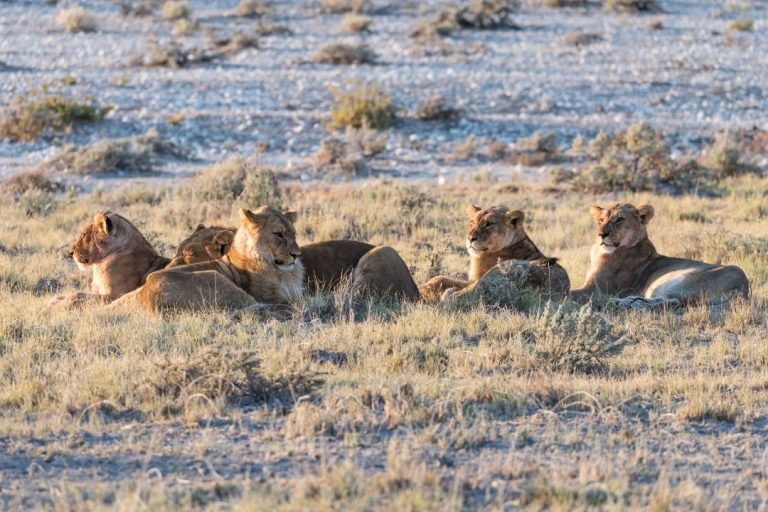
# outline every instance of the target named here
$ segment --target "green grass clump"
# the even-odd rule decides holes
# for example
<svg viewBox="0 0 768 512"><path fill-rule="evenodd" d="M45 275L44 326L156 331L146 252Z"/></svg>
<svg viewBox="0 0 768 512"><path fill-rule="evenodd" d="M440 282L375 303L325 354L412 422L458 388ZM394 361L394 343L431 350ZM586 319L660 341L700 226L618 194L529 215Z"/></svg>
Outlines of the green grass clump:
<svg viewBox="0 0 768 512"><path fill-rule="evenodd" d="M82 102L59 95L48 95L41 97L35 95L19 94L12 100L10 105L0 114L0 137L9 139L13 141L34 141L42 136L69 133L77 124L100 121L113 108L109 106L100 107L91 101Z"/></svg>
<svg viewBox="0 0 768 512"><path fill-rule="evenodd" d="M392 98L377 85L362 85L345 92L337 92L334 99L335 103L331 111L331 119L330 126L336 129L351 126L355 128L386 129L392 126L396 120L396 113Z"/></svg>

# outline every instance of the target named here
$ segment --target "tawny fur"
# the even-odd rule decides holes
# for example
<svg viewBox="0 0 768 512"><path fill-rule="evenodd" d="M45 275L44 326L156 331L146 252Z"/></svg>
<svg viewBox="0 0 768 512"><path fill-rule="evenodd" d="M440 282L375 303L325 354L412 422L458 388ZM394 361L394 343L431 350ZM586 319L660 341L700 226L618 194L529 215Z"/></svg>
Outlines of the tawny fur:
<svg viewBox="0 0 768 512"><path fill-rule="evenodd" d="M81 269L92 273L90 294L81 292L59 297L53 300L52 307L59 309L67 309L91 302L104 304L111 302L143 285L148 275L152 272L166 266L170 260L159 255L135 226L125 218L108 210L95 215L93 221L83 228L70 251L72 258Z"/></svg>
<svg viewBox="0 0 768 512"><path fill-rule="evenodd" d="M329 240L301 246L301 261L304 267L304 288L312 293L318 290L330 291L334 289L344 280L351 277L353 289L363 294L381 297L397 297L409 300L419 300L418 289L407 266L394 249L382 246L378 247L364 242L349 240ZM221 250L228 250L225 243L227 232L232 239L234 235L234 228L208 227L200 225L194 234L180 244L176 257L169 267L179 264L188 264L206 260L207 256Z"/></svg>
<svg viewBox="0 0 768 512"><path fill-rule="evenodd" d="M523 212L500 206L484 209L470 204L467 208L467 214L470 220L466 241L468 251L470 255L470 265L467 280L438 276L431 279L420 288L421 295L429 302L438 302L445 294L446 290L456 289L453 298L473 292L482 278L488 274L500 261L517 260L525 261L529 268L528 277L530 286L553 295L562 295L568 292L571 283L564 268L557 263L557 259L545 256L528 236L523 226L524 218Z"/></svg>
<svg viewBox="0 0 768 512"><path fill-rule="evenodd" d="M597 239L591 250L591 261L584 285L580 288L572 290L571 295L576 300L587 300L597 294L619 297L638 297L648 299L660 299L684 303L701 302L719 302L734 296L748 297L750 292L748 279L740 267L711 264L693 260L663 256L658 253L648 237L647 226L654 214L652 205L644 205L637 208L630 204L616 204L607 208L592 206L591 212L597 226Z"/></svg>

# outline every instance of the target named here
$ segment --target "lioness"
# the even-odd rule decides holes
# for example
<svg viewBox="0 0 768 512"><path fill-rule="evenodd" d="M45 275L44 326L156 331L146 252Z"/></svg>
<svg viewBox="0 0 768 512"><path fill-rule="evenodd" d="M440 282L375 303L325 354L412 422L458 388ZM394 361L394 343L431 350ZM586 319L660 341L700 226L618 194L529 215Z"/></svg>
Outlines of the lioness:
<svg viewBox="0 0 768 512"><path fill-rule="evenodd" d="M490 276L491 272L497 273L496 265L501 261L519 260L520 265L525 265L526 281L533 287L559 296L568 293L570 283L567 273L557 262L557 258L550 258L541 253L537 247L528 236L523 226L525 216L522 211L509 209L502 206L494 206L486 209L470 204L466 210L470 223L467 233L466 244L470 257L470 264L468 280L456 279L444 276L438 276L431 279L420 288L422 296L429 302L436 302L442 299L458 298L474 291L484 276ZM445 292L453 288L451 293Z"/></svg>
<svg viewBox="0 0 768 512"><path fill-rule="evenodd" d="M418 289L413 280L407 266L394 249L384 246L375 246L364 242L349 240L331 240L312 243L300 247L301 261L304 267L304 287L311 292L319 290L332 290L347 276L351 276L353 289L374 296L395 296L409 300L419 300ZM191 236L180 243L177 254L167 268L205 261L218 254L226 254L234 237L234 228L208 227L201 224Z"/></svg>
<svg viewBox="0 0 768 512"><path fill-rule="evenodd" d="M236 232L231 246L226 255L218 260L179 266L158 271L148 276L145 284L133 294L144 309L156 312L181 309L198 310L209 308L240 309L270 305L283 305L301 296L304 271L293 225L296 215L293 211L281 212L269 207L264 206L254 211L239 209L240 225Z"/></svg>
<svg viewBox="0 0 768 512"><path fill-rule="evenodd" d="M622 307L642 307L646 305L656 305L698 302L704 300L711 303L734 296L749 296L750 291L747 277L741 269L735 266L716 265L697 261L660 255L648 238L647 226L654 214L652 205L644 205L636 208L631 204L616 204L606 208L592 205L590 212L596 222L597 239L591 250L590 256L591 262L584 286L571 291L573 299L583 300L600 293L622 298L617 304Z"/></svg>
<svg viewBox="0 0 768 512"><path fill-rule="evenodd" d="M166 266L170 260L158 254L134 225L122 216L108 211L95 214L93 221L83 228L69 253L79 268L84 271L92 270L91 293L80 292L55 298L51 305L55 308L69 308L91 302L108 303L141 286L150 273Z"/></svg>

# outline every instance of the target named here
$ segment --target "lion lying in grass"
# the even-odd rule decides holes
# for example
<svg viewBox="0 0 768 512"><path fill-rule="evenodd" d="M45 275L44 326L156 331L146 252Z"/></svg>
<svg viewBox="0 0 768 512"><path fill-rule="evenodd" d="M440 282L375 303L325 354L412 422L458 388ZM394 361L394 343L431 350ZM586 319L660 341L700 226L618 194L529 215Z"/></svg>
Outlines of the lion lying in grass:
<svg viewBox="0 0 768 512"><path fill-rule="evenodd" d="M466 210L470 220L466 243L470 258L469 280L456 279L444 276L438 276L431 279L420 288L422 296L429 302L446 301L470 296L478 290L484 280L492 279L496 280L504 274L496 265L502 262L514 260L515 274L525 285L550 295L561 296L568 292L570 283L567 272L557 263L557 259L548 257L542 254L526 233L523 223L525 217L523 212L500 206L484 209L471 204Z"/></svg>
<svg viewBox="0 0 768 512"><path fill-rule="evenodd" d="M745 274L739 267L718 265L680 258L669 257L658 254L647 233L647 226L654 214L652 205L644 205L637 208L630 204L616 204L607 208L592 206L590 211L596 223L598 237L591 250L591 264L584 284L581 288L572 290L571 295L575 300L588 300L598 293L620 298L616 303L619 307L633 308L706 302L712 304L724 301L736 296L748 297L750 293L749 283Z"/></svg>
<svg viewBox="0 0 768 512"><path fill-rule="evenodd" d="M397 297L408 300L419 300L418 289L407 266L395 250L385 246L376 246L363 242L351 240L330 240L300 246L300 258L304 268L304 288L311 293L322 290L327 291L335 289L345 278L351 276L353 291L378 297ZM180 243L176 255L167 268L207 261L226 254L231 246L236 229L213 226L207 227L201 224L192 235Z"/></svg>
<svg viewBox="0 0 768 512"><path fill-rule="evenodd" d="M159 255L135 226L125 218L108 210L95 215L93 221L83 228L70 250L70 255L81 270L92 272L91 293L80 292L55 298L50 307L58 309L68 309L88 302L109 303L142 285L150 273L163 268L169 263L169 259Z"/></svg>

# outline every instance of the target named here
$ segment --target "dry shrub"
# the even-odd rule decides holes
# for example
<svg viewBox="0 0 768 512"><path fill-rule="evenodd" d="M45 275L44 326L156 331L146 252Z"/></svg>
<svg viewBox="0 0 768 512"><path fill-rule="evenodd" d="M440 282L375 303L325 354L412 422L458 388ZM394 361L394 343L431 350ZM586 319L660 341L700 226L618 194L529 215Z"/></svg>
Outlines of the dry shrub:
<svg viewBox="0 0 768 512"><path fill-rule="evenodd" d="M611 12L661 12L662 10L660 6L656 0L604 0L604 9Z"/></svg>
<svg viewBox="0 0 768 512"><path fill-rule="evenodd" d="M57 16L57 23L60 27L69 32L92 32L97 30L98 26L96 19L81 6L74 6L60 11Z"/></svg>
<svg viewBox="0 0 768 512"><path fill-rule="evenodd" d="M194 33L199 29L199 25L196 21L189 18L180 18L174 23L173 32L174 36L188 36Z"/></svg>
<svg viewBox="0 0 768 512"><path fill-rule="evenodd" d="M425 121L452 121L458 119L463 114L462 110L448 106L443 98L439 96L433 96L421 103L416 110L415 114L418 119Z"/></svg>
<svg viewBox="0 0 768 512"><path fill-rule="evenodd" d="M508 163L518 164L533 167L540 166L548 162L559 161L559 152L555 133L551 131L545 132L536 132L531 136L527 138L522 138L516 141L515 148L505 159Z"/></svg>
<svg viewBox="0 0 768 512"><path fill-rule="evenodd" d="M339 14L352 12L357 13L361 12L365 8L366 0L321 0L321 7L324 12Z"/></svg>
<svg viewBox="0 0 768 512"><path fill-rule="evenodd" d="M350 13L345 15L341 23L343 31L349 33L356 33L368 31L373 20L368 16L354 13Z"/></svg>
<svg viewBox="0 0 768 512"><path fill-rule="evenodd" d="M730 177L746 173L753 169L741 161L741 152L735 136L731 133L726 131L716 134L714 142L705 151L703 160L704 164L710 167L718 178Z"/></svg>
<svg viewBox="0 0 768 512"><path fill-rule="evenodd" d="M577 47L589 45L603 40L602 35L592 32L582 32L570 31L563 35L559 40L561 44L571 46L577 46Z"/></svg>
<svg viewBox="0 0 768 512"><path fill-rule="evenodd" d="M589 372L605 366L607 358L619 354L630 341L627 337L619 335L604 315L591 309L587 304L575 310L573 303L564 303L558 306L548 303L542 312L535 317L529 327L522 333L523 339L531 348L536 367L540 367L542 363L552 371L581 372Z"/></svg>
<svg viewBox="0 0 768 512"><path fill-rule="evenodd" d="M550 7L552 8L559 7L579 7L588 5L587 0L541 0L541 4L546 7Z"/></svg>
<svg viewBox="0 0 768 512"><path fill-rule="evenodd" d="M266 205L280 208L282 197L277 178L273 170L262 166L255 158L233 157L214 165L196 175L190 188L192 195L201 201L230 205L235 203L241 206L252 208L257 206Z"/></svg>
<svg viewBox="0 0 768 512"><path fill-rule="evenodd" d="M214 347L202 351L193 357L176 360L169 359L158 365L157 370L140 387L140 392L148 398L159 399L165 404L162 411L167 416L180 415L193 397L204 397L213 402L225 402L239 405L257 402L277 403L284 405L293 404L299 397L310 394L321 382L316 373L304 368L297 370L287 370L280 374L266 377L260 368L260 361L253 352L245 351L237 352Z"/></svg>
<svg viewBox="0 0 768 512"><path fill-rule="evenodd" d="M386 129L392 126L396 119L396 113L392 98L377 85L358 85L347 91L335 91L334 96L334 105L331 110L331 119L330 124L331 128L343 128L350 126L355 128Z"/></svg>
<svg viewBox="0 0 768 512"><path fill-rule="evenodd" d="M42 136L69 133L77 123L100 121L113 108L109 106L103 107L98 106L91 101L82 102L59 95L49 95L41 97L36 91L31 94L20 94L13 98L10 104L0 115L0 137L7 138L13 141L30 141L35 140Z"/></svg>
<svg viewBox="0 0 768 512"><path fill-rule="evenodd" d="M59 192L63 187L60 183L51 181L49 175L45 172L39 169L23 172L15 175L2 183L2 190L13 195L15 197L19 197L31 190L37 190L49 193Z"/></svg>
<svg viewBox="0 0 768 512"><path fill-rule="evenodd" d="M632 126L626 131L614 136L601 132L590 142L587 157L592 160L576 177L574 184L576 189L593 192L628 191L653 191L671 193L689 192L706 190L714 186L715 182L713 172L692 159L676 161L672 158L670 149L665 142L663 136L644 123L639 123Z"/></svg>
<svg viewBox="0 0 768 512"><path fill-rule="evenodd" d="M341 171L345 173L358 174L366 169L366 157L371 157L383 151L386 147L386 140L373 130L348 128L345 133L345 139L334 137L327 138L322 141L320 146L313 156L313 164L317 170Z"/></svg>
<svg viewBox="0 0 768 512"><path fill-rule="evenodd" d="M129 138L115 139L103 139L91 145L80 147L70 145L65 147L40 165L42 170L76 174L99 174L116 172L139 173L149 173L154 172L160 157L185 157L185 153L172 143L162 138L156 129L150 129L146 134Z"/></svg>
<svg viewBox="0 0 768 512"><path fill-rule="evenodd" d="M482 30L515 29L519 27L511 20L511 15L517 7L517 2L510 0L474 0L468 5L460 8L456 7L449 7L438 12L434 19L429 22L421 22L414 30L410 36L421 39L429 39L439 36L446 36L457 30Z"/></svg>
<svg viewBox="0 0 768 512"><path fill-rule="evenodd" d="M257 17L265 15L269 12L269 6L264 0L241 0L235 10L235 15L242 17Z"/></svg>
<svg viewBox="0 0 768 512"><path fill-rule="evenodd" d="M374 64L376 59L376 55L367 44L362 43L358 44L351 44L335 43L326 46L317 51L312 58L312 62L318 64L346 65L359 64Z"/></svg>
<svg viewBox="0 0 768 512"><path fill-rule="evenodd" d="M208 38L212 47L221 54L235 54L245 49L258 47L259 40L257 34L248 35L237 29L231 36L221 36L211 33L208 34Z"/></svg>
<svg viewBox="0 0 768 512"><path fill-rule="evenodd" d="M196 48L182 48L177 42L170 42L162 45L152 41L149 44L145 52L130 59L128 63L129 66L160 67L179 68L214 60L221 57L221 53L213 52L207 50Z"/></svg>
<svg viewBox="0 0 768 512"><path fill-rule="evenodd" d="M731 31L744 32L749 32L753 31L754 26L754 22L752 19L745 18L733 20L728 23L727 30Z"/></svg>
<svg viewBox="0 0 768 512"><path fill-rule="evenodd" d="M138 1L132 0L120 0L119 5L121 14L139 17L152 16L155 6L153 0L142 0Z"/></svg>
<svg viewBox="0 0 768 512"><path fill-rule="evenodd" d="M169 1L164 2L161 9L163 18L167 20L176 20L189 17L191 13L188 3L184 1L167 0Z"/></svg>

